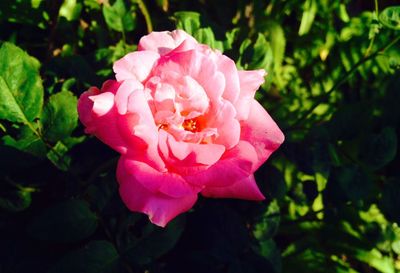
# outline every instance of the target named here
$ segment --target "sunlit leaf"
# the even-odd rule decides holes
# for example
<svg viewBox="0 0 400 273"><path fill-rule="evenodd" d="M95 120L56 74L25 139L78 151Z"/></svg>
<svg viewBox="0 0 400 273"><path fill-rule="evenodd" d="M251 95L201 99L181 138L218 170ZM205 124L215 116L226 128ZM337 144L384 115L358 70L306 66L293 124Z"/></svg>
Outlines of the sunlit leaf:
<svg viewBox="0 0 400 273"><path fill-rule="evenodd" d="M379 15L379 19L382 24L388 28L396 30L400 30L400 6L392 6L384 9Z"/></svg>
<svg viewBox="0 0 400 273"><path fill-rule="evenodd" d="M114 4L111 7L108 3L103 5L103 14L107 24L111 29L115 30L120 32L131 31L135 28L136 23L135 22L136 17L135 14L128 10L125 5L123 0L116 0Z"/></svg>
<svg viewBox="0 0 400 273"><path fill-rule="evenodd" d="M43 99L43 91L42 82L39 73L39 62L21 49L14 45L9 43L3 43L0 49L0 59L2 60L0 63L0 119L6 119L13 122L19 122L27 124L31 122L40 115L42 109Z"/></svg>
<svg viewBox="0 0 400 273"><path fill-rule="evenodd" d="M62 92L52 95L49 99L45 106L43 111L41 120L43 127L42 132L45 138L49 141L55 142L58 140L62 140L70 135L77 125L78 116L77 109L77 99L71 92L67 91L62 91Z"/></svg>
<svg viewBox="0 0 400 273"><path fill-rule="evenodd" d="M301 36L307 34L311 28L312 25L314 21L315 16L317 12L317 1L313 0L307 0L304 5L304 9L298 34Z"/></svg>

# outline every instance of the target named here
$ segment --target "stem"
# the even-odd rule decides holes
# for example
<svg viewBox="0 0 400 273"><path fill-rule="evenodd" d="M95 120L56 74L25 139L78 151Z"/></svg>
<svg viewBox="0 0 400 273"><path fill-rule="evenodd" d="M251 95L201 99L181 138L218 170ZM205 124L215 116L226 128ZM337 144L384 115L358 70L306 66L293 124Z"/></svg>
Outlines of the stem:
<svg viewBox="0 0 400 273"><path fill-rule="evenodd" d="M123 43L124 53L127 54L127 49L126 36L124 26L122 29L122 39Z"/></svg>
<svg viewBox="0 0 400 273"><path fill-rule="evenodd" d="M373 37L372 37L368 47L364 55L365 57L369 55L372 49L376 36L376 34L374 34ZM379 14L378 0L374 0L375 6L375 10L376 18L378 18Z"/></svg>
<svg viewBox="0 0 400 273"><path fill-rule="evenodd" d="M143 15L145 19L148 33L152 32L153 30L153 28L150 15L146 6L143 0L136 0L137 4L138 4L139 8Z"/></svg>
<svg viewBox="0 0 400 273"><path fill-rule="evenodd" d="M310 109L306 111L304 115L297 120L294 124L294 125L298 126L302 124L313 111L323 102L328 99L331 94L350 78L355 71L361 66L368 61L383 53L385 51L394 45L400 40L400 35L393 40L382 48L367 56L366 56L359 61L348 71L344 77L343 77L337 82L335 84L332 88L316 100L316 102L312 105Z"/></svg>

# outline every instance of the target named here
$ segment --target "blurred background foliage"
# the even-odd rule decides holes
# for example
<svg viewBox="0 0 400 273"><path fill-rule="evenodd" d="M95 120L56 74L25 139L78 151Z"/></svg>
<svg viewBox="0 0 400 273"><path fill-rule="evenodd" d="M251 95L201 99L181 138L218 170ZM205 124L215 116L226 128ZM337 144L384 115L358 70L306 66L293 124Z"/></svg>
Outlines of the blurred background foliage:
<svg viewBox="0 0 400 273"><path fill-rule="evenodd" d="M268 1L220 0L180 1L174 0L1 0L0 8L0 273L48 272L52 273L149 272L209 272L249 273L256 272L329 272L391 273L400 272L400 163L398 149L400 129L400 7L398 1L368 0L272 0ZM112 63L135 48L140 37L153 30L171 30L176 28L184 29L199 40L233 58L241 69L265 68L269 74L257 97L285 132L286 142L256 174L257 180L268 201L258 203L236 200L201 199L190 212L180 216L163 229L150 224L145 216L127 211L118 196L115 172L117 154L94 138L85 136L78 122L76 108L77 96L89 87L113 77Z"/></svg>

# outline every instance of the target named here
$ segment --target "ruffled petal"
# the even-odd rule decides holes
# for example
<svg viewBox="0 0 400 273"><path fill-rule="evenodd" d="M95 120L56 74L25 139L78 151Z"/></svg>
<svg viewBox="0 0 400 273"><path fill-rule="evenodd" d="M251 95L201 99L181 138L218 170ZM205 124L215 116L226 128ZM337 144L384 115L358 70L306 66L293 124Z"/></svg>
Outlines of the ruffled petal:
<svg viewBox="0 0 400 273"><path fill-rule="evenodd" d="M124 80L136 80L142 82L149 76L152 69L155 64L160 56L158 53L151 51L137 51L128 54L114 63L113 69L116 75L115 74L116 80L120 82Z"/></svg>
<svg viewBox="0 0 400 273"><path fill-rule="evenodd" d="M228 101L224 100L224 101L218 103L218 107L213 106L214 110L209 113L208 122L208 126L212 128L217 128L217 132L218 136L213 143L225 145L224 146L228 149L232 148L239 142L241 129L239 121L235 118L236 114L236 111L232 104ZM213 112L216 111L216 113Z"/></svg>
<svg viewBox="0 0 400 273"><path fill-rule="evenodd" d="M155 192L144 186L145 183L154 183L152 179L161 179L160 184L162 182L166 188L171 187L168 190L164 188L164 191L171 191L176 194L178 192L182 193L186 190L180 191L180 181L175 181L175 177L165 177L171 175L168 173L159 173L148 167L141 166L137 169L131 170L127 170L122 158L118 165L117 174L117 178L120 184L119 192L123 201L130 210L147 214L151 222L162 227L179 214L189 210L195 203L197 199L197 191L189 192L179 197L172 197L161 192ZM139 181L138 179L144 179L143 181Z"/></svg>
<svg viewBox="0 0 400 273"><path fill-rule="evenodd" d="M201 164L210 166L216 163L221 157L225 151L225 147L223 145L213 144L203 144L182 142L176 141L173 136L169 135L168 140L168 144L170 151L170 155L172 155L178 159L189 165Z"/></svg>
<svg viewBox="0 0 400 273"><path fill-rule="evenodd" d="M133 80L125 80L120 86L115 96L115 100L116 106L120 115L122 115L126 114L128 107L128 99L131 94L136 90L143 90L143 86L139 81Z"/></svg>
<svg viewBox="0 0 400 273"><path fill-rule="evenodd" d="M129 150L127 152L131 158L142 161L146 161L154 167L160 169L166 168L158 152L158 130L155 124L153 116L144 94L144 90L136 89L129 94L126 104L126 115L118 115L118 118L115 122L118 127L122 137L129 146ZM126 83L129 88L129 80L120 85L122 86Z"/></svg>
<svg viewBox="0 0 400 273"><path fill-rule="evenodd" d="M201 194L206 197L217 198L233 198L249 200L260 201L265 199L264 195L260 191L256 183L253 175L252 175L235 183L229 186L223 187L214 187L208 186L203 190L202 190Z"/></svg>
<svg viewBox="0 0 400 273"><path fill-rule="evenodd" d="M182 30L175 30L171 32L167 31L157 32L154 31L147 35L142 37L139 42L138 47L139 50L146 50L156 52L161 55L165 55L180 45L186 40L195 46L198 42L191 36Z"/></svg>
<svg viewBox="0 0 400 273"><path fill-rule="evenodd" d="M265 72L262 68L261 70L243 71L238 72L240 84L240 94L238 99L235 104L235 107L237 111L237 116L235 117L239 120L243 120L247 119L250 109L251 105L251 101L253 100L255 93L258 89L264 82Z"/></svg>
<svg viewBox="0 0 400 273"><path fill-rule="evenodd" d="M258 160L256 151L250 143L245 141L239 141L239 143L233 148L225 152L221 159L209 168L203 171L200 171L196 173L189 173L183 178L190 183L197 185L215 187L224 187L235 183L246 178L254 172L254 165Z"/></svg>
<svg viewBox="0 0 400 273"><path fill-rule="evenodd" d="M250 108L251 109L247 120L242 122L242 126L241 139L247 141L252 144L255 148L257 152L258 157L258 161L255 167L257 168L266 161L271 154L282 144L284 140L284 136L282 132L275 122L260 104L256 101L252 100Z"/></svg>

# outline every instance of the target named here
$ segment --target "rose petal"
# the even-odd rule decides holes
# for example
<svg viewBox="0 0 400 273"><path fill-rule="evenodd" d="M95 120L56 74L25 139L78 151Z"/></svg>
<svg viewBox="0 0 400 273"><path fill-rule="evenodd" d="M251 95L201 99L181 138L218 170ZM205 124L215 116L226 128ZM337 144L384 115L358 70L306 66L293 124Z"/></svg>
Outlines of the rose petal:
<svg viewBox="0 0 400 273"><path fill-rule="evenodd" d="M155 63L156 63L160 56L158 53L151 51L137 51L128 54L114 63L113 69L116 75L115 74L116 80L120 82L124 80L136 80L142 82L148 77Z"/></svg>
<svg viewBox="0 0 400 273"><path fill-rule="evenodd" d="M250 111L251 103L254 97L255 93L258 89L264 82L265 72L262 68L261 70L243 71L238 72L240 84L240 94L238 99L235 104L235 107L237 111L237 116L235 117L239 120L243 120L247 119L249 111Z"/></svg>
<svg viewBox="0 0 400 273"><path fill-rule="evenodd" d="M202 195L206 197L217 198L236 198L240 199L260 201L265 199L265 198L258 188L253 175L252 175L235 183L229 186L223 187L212 187L208 186L203 190L201 192Z"/></svg>
<svg viewBox="0 0 400 273"><path fill-rule="evenodd" d="M231 59L224 55L220 54L221 55L217 55L217 61L216 59L217 66L219 71L223 73L225 80L226 85L222 97L228 100L232 103L236 102L238 98L240 93L240 89L238 71L236 67L235 62Z"/></svg>
<svg viewBox="0 0 400 273"><path fill-rule="evenodd" d="M195 191L182 196L182 197L175 198L159 192L154 192L143 186L143 182L139 182L125 167L123 163L118 163L117 178L120 184L119 192L123 201L130 210L147 214L151 222L162 227L163 227L171 220L179 214L188 210L193 206L197 199L197 194ZM158 179L163 177L164 174L158 175L151 173L148 178L151 179L151 177ZM141 178L146 177L146 174L140 174ZM164 179L164 182L169 182L173 181L173 178L168 181ZM151 182L150 180L146 180L146 182ZM176 186L177 183L173 184Z"/></svg>
<svg viewBox="0 0 400 273"><path fill-rule="evenodd" d="M168 145L173 156L182 161L186 161L185 163L189 165L200 164L208 165L212 165L216 163L220 159L222 155L225 151L225 147L223 145L213 144L205 144L189 143L176 141L173 136L169 135L168 140Z"/></svg>
<svg viewBox="0 0 400 273"><path fill-rule="evenodd" d="M161 172L145 163L135 160L133 160L123 155L118 162L118 170L121 172L128 172L124 175L128 175L135 180L147 189L155 193L160 192L167 195L171 197L177 198L199 192L200 188L192 185L188 183L178 174L165 171Z"/></svg>
<svg viewBox="0 0 400 273"><path fill-rule="evenodd" d="M218 137L215 139L214 143L224 145L228 150L234 146L239 142L241 130L239 120L235 119L236 111L232 104L228 101L219 102L217 107L213 107L218 109L216 109L209 114L208 119L208 126L212 128L217 128ZM213 112L217 110L217 114Z"/></svg>
<svg viewBox="0 0 400 273"><path fill-rule="evenodd" d="M175 30L171 32L167 31L157 32L152 32L147 35L142 37L139 42L138 47L139 50L147 50L156 52L163 56L180 45L183 41L187 40L195 46L198 42L191 36L182 30Z"/></svg>
<svg viewBox="0 0 400 273"><path fill-rule="evenodd" d="M249 142L254 146L258 156L258 160L255 165L255 169L256 169L267 160L270 155L282 144L284 140L284 136L282 132L277 125L270 116L260 104L256 101L252 99L250 106L250 110L247 121L242 121L242 126L241 139Z"/></svg>
<svg viewBox="0 0 400 273"><path fill-rule="evenodd" d="M183 178L190 183L197 185L208 185L216 187L222 187L231 185L251 175L254 170L254 164L258 161L257 154L253 146L249 142L243 141L239 141L239 143L233 148L225 152L219 161L204 171L199 171L201 172L188 174Z"/></svg>
<svg viewBox="0 0 400 273"><path fill-rule="evenodd" d="M116 106L120 115L122 115L126 114L128 106L128 99L131 94L136 90L143 90L143 85L139 82L135 80L125 80L120 86L115 96L115 100Z"/></svg>
<svg viewBox="0 0 400 273"><path fill-rule="evenodd" d="M96 94L99 92L97 88L91 88L80 97L78 104L78 110L81 120L86 127L85 132L96 135L100 140L108 145L121 154L125 154L128 150L128 144L123 138L117 126L118 113L114 104L114 95L110 92Z"/></svg>
<svg viewBox="0 0 400 273"><path fill-rule="evenodd" d="M77 105L80 122L81 121L86 127L91 127L92 117L92 111L94 102L88 98L95 95L99 95L100 91L97 87L90 87L88 90L81 94L78 101L78 107Z"/></svg>

